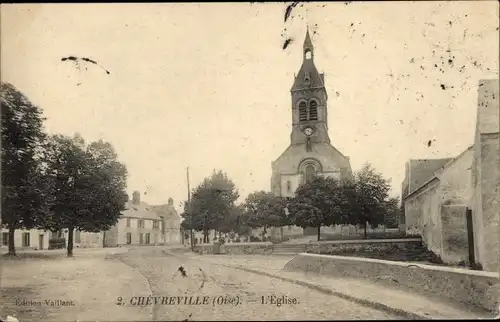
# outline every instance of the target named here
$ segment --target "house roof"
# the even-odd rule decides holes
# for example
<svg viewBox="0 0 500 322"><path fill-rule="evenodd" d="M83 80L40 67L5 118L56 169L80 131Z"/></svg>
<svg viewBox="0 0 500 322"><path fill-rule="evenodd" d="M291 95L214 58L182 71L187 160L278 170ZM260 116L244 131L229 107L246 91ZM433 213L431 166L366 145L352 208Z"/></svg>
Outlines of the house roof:
<svg viewBox="0 0 500 322"><path fill-rule="evenodd" d="M126 204L126 210L122 212L123 216L126 217L133 217L137 218L157 220L161 220L160 216L158 214L153 208L153 207L148 204L144 202L140 202L139 204L134 204L132 200L129 200Z"/></svg>
<svg viewBox="0 0 500 322"><path fill-rule="evenodd" d="M414 186L404 198L407 198L417 192L421 190L421 189L437 179L439 179L439 177L444 170L449 167L459 159L467 152L473 149L475 147L472 145L465 150L457 156L453 158L450 158L431 160L436 162L431 162L421 169L425 169L419 173L422 174L426 174L420 177L419 180L426 180L418 186ZM428 171L435 168L429 176ZM423 160L409 160L411 161L421 161ZM442 166L437 167L440 163ZM411 177L412 182L414 177ZM422 179L426 177L428 179Z"/></svg>
<svg viewBox="0 0 500 322"><path fill-rule="evenodd" d="M160 216L165 218L166 219L173 219L180 220L180 216L173 205L165 204L163 205L159 205L151 206L152 209Z"/></svg>
<svg viewBox="0 0 500 322"><path fill-rule="evenodd" d="M434 176L435 171L441 168L448 162L453 158L444 158L442 159L415 159L409 161L409 171L408 178L409 176L408 187L407 191L408 193L407 197L422 186Z"/></svg>

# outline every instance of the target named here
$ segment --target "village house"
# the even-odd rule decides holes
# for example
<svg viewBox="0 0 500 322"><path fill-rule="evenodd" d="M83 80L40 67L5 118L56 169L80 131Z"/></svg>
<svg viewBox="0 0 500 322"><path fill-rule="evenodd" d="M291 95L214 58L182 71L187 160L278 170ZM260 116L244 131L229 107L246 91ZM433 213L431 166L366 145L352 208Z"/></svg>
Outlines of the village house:
<svg viewBox="0 0 500 322"><path fill-rule="evenodd" d="M34 229L27 230L23 229L19 229L14 231L14 244L16 248L28 249L43 250L49 248L49 243L50 233L42 230ZM1 239L0 249L8 249L8 229L2 228L0 229L2 241Z"/></svg>
<svg viewBox="0 0 500 322"><path fill-rule="evenodd" d="M474 147L470 147L454 159L433 160L413 162L409 162L407 178L416 177L425 181L412 189L408 188L409 193L404 197L407 233L420 235L428 248L447 262L465 262L468 258L466 219L465 215L472 191L471 186L471 169ZM440 162L445 164L430 174L427 180L423 179L426 171L433 170Z"/></svg>
<svg viewBox="0 0 500 322"><path fill-rule="evenodd" d="M74 248L113 247L123 245L148 245L181 244L180 221L180 217L175 209L171 197L166 205L152 206L140 200L140 193L135 191L131 200L127 202L125 211L121 212L123 216L119 219L117 224L108 231L93 233L74 230ZM34 229L29 230L15 230L15 247L22 249L34 249L38 250L49 249L49 240L61 239L64 238L65 246L67 246L68 240L68 232L66 229L58 232L51 232ZM7 248L8 244L8 230L4 228L0 230L2 237L0 248Z"/></svg>
<svg viewBox="0 0 500 322"><path fill-rule="evenodd" d="M162 219L152 206L140 200L140 192L134 190L132 200L127 201L126 210L122 212L123 215L115 226L109 230L103 233L104 237L104 245L107 247L112 247L120 245L156 245L164 243L164 237L162 233L163 226Z"/></svg>
<svg viewBox="0 0 500 322"><path fill-rule="evenodd" d="M479 86L476 131L473 145L455 158L427 160L411 160L406 164L405 178L402 184L402 196L405 212L405 226L408 234L420 234L428 249L441 257L446 262L451 263L466 262L477 265L488 271L498 271L500 262L499 211L498 197L500 180L499 109L499 80L481 80Z"/></svg>
<svg viewBox="0 0 500 322"><path fill-rule="evenodd" d="M155 211L162 220L162 234L164 237L164 245L176 245L181 244L181 232L180 228L181 218L174 206L174 202L172 198L169 198L167 204L165 205L152 206L151 208Z"/></svg>

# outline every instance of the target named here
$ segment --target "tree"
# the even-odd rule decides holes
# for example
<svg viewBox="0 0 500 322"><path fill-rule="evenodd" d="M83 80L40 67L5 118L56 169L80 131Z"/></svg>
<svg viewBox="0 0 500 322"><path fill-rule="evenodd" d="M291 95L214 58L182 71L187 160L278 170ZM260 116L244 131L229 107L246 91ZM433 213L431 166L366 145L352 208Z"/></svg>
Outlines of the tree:
<svg viewBox="0 0 500 322"><path fill-rule="evenodd" d="M219 230L219 236L222 230L227 230L228 224L232 221L231 216L234 211L235 203L239 196L239 194L234 183L228 177L226 173L214 170L211 177L205 178L203 181L193 192L190 204L190 219L193 229L199 231L203 231L204 239L207 243L209 230L214 229Z"/></svg>
<svg viewBox="0 0 500 322"><path fill-rule="evenodd" d="M47 159L51 181L53 182L54 200L51 209L51 221L46 223L46 228L53 231L67 229L68 236L67 254L70 258L73 254L73 232L76 230L88 232L96 232L108 230L117 223L128 199L125 189L127 172L125 166L117 161L117 156L111 144L102 141L94 142L86 147L83 138L76 134L73 138L55 134L50 140L49 147L50 152Z"/></svg>
<svg viewBox="0 0 500 322"><path fill-rule="evenodd" d="M16 255L14 241L15 230L22 228L29 229L39 227L46 216L48 197L47 184L43 177L44 173L43 164L40 160L43 150L43 144L46 136L43 130L43 118L41 109L31 103L27 97L12 85L7 83L2 83L0 91L1 97L1 106L2 139L1 143L2 159L1 183L2 217L0 221L9 230L8 247L8 255Z"/></svg>
<svg viewBox="0 0 500 322"><path fill-rule="evenodd" d="M385 207L385 212L384 223L386 227L393 228L397 228L401 218L401 212L400 201L399 197L392 197L385 201L384 209Z"/></svg>
<svg viewBox="0 0 500 322"><path fill-rule="evenodd" d="M234 227L234 231L240 236L248 236L252 233L252 228L248 223L247 216L246 218L244 204L241 204L235 207L233 216L235 219Z"/></svg>
<svg viewBox="0 0 500 322"><path fill-rule="evenodd" d="M269 192L261 191L257 191L248 195L243 204L245 223L252 228L264 227L263 235L267 234L267 229L271 227L281 227L287 225L289 222L285 210L288 199L276 196Z"/></svg>
<svg viewBox="0 0 500 322"><path fill-rule="evenodd" d="M313 178L312 180L298 187L292 200L290 206L290 219L294 224L303 228L310 227L317 227L317 240L320 241L320 230L321 226L345 223L348 219L349 209L349 203L347 197L344 193L343 185L338 181L332 178L318 177Z"/></svg>
<svg viewBox="0 0 500 322"><path fill-rule="evenodd" d="M367 238L367 226L369 225L374 228L383 223L386 211L386 205L390 188L390 180L385 179L381 174L376 172L369 164L365 164L361 170L355 174L355 179L353 183L349 185L347 190L351 206L352 218L356 223L362 225L364 229L364 237Z"/></svg>

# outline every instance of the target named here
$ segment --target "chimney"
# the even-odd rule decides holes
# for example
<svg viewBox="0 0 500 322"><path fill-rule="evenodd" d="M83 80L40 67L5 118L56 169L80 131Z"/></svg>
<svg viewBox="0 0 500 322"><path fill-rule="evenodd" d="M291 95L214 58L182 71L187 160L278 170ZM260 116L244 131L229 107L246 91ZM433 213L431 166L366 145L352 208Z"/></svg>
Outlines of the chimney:
<svg viewBox="0 0 500 322"><path fill-rule="evenodd" d="M140 192L138 191L134 191L133 194L132 200L133 204L140 204Z"/></svg>
<svg viewBox="0 0 500 322"><path fill-rule="evenodd" d="M174 202L172 198L169 198L168 201L168 205L172 205L173 207Z"/></svg>

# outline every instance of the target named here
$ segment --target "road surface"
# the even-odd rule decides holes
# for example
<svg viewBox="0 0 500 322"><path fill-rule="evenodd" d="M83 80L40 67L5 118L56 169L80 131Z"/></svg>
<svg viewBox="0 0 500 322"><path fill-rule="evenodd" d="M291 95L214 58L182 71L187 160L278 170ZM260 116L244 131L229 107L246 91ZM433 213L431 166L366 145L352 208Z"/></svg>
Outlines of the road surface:
<svg viewBox="0 0 500 322"><path fill-rule="evenodd" d="M135 306L148 305L153 307L153 319L182 321L219 320L227 321L244 320L330 320L347 319L351 320L370 319L400 319L400 317L304 287L276 279L214 264L165 254L160 247L141 247L130 250L127 254L115 255L123 262L139 271L150 283L152 294L146 294L142 297L124 294L120 300L123 306Z"/></svg>

